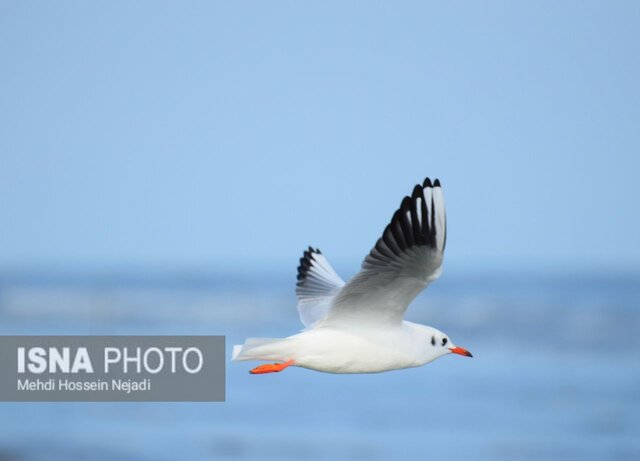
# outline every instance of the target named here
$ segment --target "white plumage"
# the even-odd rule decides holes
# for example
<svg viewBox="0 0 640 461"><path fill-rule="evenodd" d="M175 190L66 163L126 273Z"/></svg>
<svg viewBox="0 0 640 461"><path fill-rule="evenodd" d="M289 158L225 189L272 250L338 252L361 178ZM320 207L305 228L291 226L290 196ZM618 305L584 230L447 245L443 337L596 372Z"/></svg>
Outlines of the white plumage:
<svg viewBox="0 0 640 461"><path fill-rule="evenodd" d="M449 353L471 356L469 352L452 344L445 334L434 328L405 321L403 317L409 304L429 283L440 276L446 239L446 221L444 199L440 183L437 179L432 183L427 177L422 185L415 186L412 195L404 198L382 235L364 261L360 272L345 283L333 269L320 251L310 247L299 261L297 291L300 318L306 329L295 335L282 339L250 338L241 346L234 346L232 360L268 360L276 363L255 368L252 373L265 373L279 371L291 365L332 373L372 373L423 365Z"/></svg>

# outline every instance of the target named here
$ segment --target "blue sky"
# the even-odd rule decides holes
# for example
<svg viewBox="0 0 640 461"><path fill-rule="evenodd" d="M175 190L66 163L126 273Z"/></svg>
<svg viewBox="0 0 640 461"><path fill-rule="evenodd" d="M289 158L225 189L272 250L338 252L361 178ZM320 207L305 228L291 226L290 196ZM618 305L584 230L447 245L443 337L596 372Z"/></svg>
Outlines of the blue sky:
<svg viewBox="0 0 640 461"><path fill-rule="evenodd" d="M0 267L180 267L291 270L307 244L319 246L337 265L354 269L373 244L404 195L425 176L442 178L448 209L447 270L517 269L522 270L638 270L640 258L637 180L640 148L640 2L41 2L2 1L0 9Z"/></svg>

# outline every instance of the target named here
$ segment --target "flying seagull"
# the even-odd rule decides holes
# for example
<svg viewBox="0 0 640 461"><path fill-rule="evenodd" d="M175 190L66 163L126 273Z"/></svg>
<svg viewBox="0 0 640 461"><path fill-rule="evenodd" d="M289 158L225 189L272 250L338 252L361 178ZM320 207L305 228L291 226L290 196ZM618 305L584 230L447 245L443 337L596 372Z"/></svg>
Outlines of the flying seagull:
<svg viewBox="0 0 640 461"><path fill-rule="evenodd" d="M429 284L440 276L446 239L446 223L444 199L440 181L426 178L423 183L415 186L411 195L404 198L372 250L365 258L359 273L345 283L330 265L320 250L309 247L300 259L296 291L300 318L306 328L301 332L283 339L263 338L250 338L242 345L234 345L232 361L260 360L276 362L258 366L249 372L256 374L279 372L292 365L328 373L374 373L420 366L451 353L472 357L470 352L453 344L447 335L432 327L402 320L410 302Z"/></svg>

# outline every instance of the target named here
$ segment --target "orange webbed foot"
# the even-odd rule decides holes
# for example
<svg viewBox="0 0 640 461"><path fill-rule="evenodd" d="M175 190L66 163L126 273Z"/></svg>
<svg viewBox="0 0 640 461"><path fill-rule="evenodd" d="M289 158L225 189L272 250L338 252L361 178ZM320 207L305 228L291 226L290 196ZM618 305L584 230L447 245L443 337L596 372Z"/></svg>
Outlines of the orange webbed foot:
<svg viewBox="0 0 640 461"><path fill-rule="evenodd" d="M287 362L281 363L266 364L256 367L249 372L252 374L261 374L279 372L283 370L293 364L293 360L288 360Z"/></svg>

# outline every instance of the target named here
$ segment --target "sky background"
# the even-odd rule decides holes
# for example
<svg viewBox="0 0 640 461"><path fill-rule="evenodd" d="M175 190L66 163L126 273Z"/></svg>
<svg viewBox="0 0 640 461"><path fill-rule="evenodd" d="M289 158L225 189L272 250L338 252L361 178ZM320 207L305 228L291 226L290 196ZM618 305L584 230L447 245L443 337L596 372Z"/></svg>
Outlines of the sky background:
<svg viewBox="0 0 640 461"><path fill-rule="evenodd" d="M640 2L506 2L32 2L0 1L0 268L5 270L51 268L145 268L291 272L306 245L318 246L340 268L353 272L380 234L403 197L426 176L439 177L444 184L449 226L446 271L638 271L640 259L637 177L640 167Z"/></svg>

